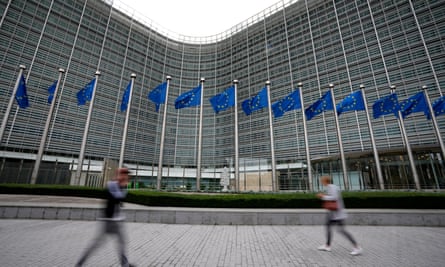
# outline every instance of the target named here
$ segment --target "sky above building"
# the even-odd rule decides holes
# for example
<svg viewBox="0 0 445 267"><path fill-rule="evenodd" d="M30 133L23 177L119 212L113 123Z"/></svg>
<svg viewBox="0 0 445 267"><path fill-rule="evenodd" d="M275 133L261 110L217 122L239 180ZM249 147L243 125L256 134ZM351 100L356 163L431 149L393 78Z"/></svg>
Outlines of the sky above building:
<svg viewBox="0 0 445 267"><path fill-rule="evenodd" d="M267 8L277 3L283 1L277 0L226 0L222 1L202 0L128 0L120 0L128 6L156 23L166 29L182 35L200 37L215 35L225 31L236 25L257 14Z"/></svg>

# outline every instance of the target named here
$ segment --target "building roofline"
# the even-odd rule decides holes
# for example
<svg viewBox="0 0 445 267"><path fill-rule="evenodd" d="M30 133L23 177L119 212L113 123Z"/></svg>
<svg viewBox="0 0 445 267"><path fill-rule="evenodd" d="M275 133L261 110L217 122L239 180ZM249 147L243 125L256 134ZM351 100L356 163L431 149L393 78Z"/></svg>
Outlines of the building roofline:
<svg viewBox="0 0 445 267"><path fill-rule="evenodd" d="M207 44L216 43L231 37L233 35L246 29L252 25L259 22L293 4L299 1L297 0L281 0L247 19L239 23L220 33L208 36L195 36L185 35L168 29L129 6L122 1L124 0L101 0L105 3L122 12L131 18L146 26L150 29L167 38L180 42L188 44Z"/></svg>

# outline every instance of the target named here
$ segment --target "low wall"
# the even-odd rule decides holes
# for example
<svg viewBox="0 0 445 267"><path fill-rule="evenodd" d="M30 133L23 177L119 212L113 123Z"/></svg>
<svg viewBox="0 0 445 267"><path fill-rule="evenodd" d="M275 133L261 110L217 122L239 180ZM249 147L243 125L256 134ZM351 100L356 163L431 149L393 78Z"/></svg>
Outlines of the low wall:
<svg viewBox="0 0 445 267"><path fill-rule="evenodd" d="M322 225L325 221L325 211L321 209L240 209L214 209L148 207L144 208L124 208L127 223L128 222L179 224L231 225ZM445 227L445 210L401 210L351 209L346 223L350 225L403 226L424 226ZM64 207L32 206L0 205L0 219L37 219L60 220L96 220L102 216L102 208L80 207Z"/></svg>

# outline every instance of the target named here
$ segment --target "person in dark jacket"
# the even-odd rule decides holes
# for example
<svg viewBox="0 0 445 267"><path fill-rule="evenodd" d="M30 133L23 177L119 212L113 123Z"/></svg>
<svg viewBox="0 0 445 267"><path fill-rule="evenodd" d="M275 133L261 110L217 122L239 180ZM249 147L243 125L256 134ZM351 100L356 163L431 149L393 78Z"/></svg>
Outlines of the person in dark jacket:
<svg viewBox="0 0 445 267"><path fill-rule="evenodd" d="M129 170L126 168L119 168L116 172L116 176L114 180L107 182L107 192L106 190L107 198L104 213L104 218L100 218L103 222L104 226L103 230L92 243L81 257L76 266L82 266L90 255L98 248L107 234L114 235L117 239L119 247L119 253L121 265L126 267L134 265L129 264L126 254L125 247L125 239L122 230L122 222L126 219L121 212L121 203L126 197L127 193L126 189L129 177Z"/></svg>

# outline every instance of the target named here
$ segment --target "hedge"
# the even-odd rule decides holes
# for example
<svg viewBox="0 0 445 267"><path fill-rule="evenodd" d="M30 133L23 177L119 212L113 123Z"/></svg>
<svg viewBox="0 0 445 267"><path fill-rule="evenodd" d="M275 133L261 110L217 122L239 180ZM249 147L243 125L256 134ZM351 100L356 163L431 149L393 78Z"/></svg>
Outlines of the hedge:
<svg viewBox="0 0 445 267"><path fill-rule="evenodd" d="M127 197L126 201L132 203L150 206L179 207L222 208L262 208L281 209L285 208L289 209L298 208L320 208L321 204L319 199L317 199L315 193L305 193L301 192L291 193L216 193L212 194L202 193L179 193L163 192L143 190L130 190ZM387 209L445 209L445 192L399 191L383 191L363 192L352 191L348 192L343 192L343 196L346 208L361 208L368 209L372 208ZM101 198L105 198L105 189L63 185L40 185L18 184L0 184L0 194L21 194L44 195L69 196L80 197Z"/></svg>

